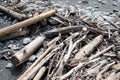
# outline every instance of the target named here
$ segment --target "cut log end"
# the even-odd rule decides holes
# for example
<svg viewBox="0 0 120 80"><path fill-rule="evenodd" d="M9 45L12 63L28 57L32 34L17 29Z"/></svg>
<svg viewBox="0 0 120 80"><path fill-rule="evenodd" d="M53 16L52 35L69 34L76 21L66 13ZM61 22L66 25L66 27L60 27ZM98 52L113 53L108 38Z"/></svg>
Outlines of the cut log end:
<svg viewBox="0 0 120 80"><path fill-rule="evenodd" d="M14 55L11 59L12 64L15 66L19 65L17 64L21 62L19 61Z"/></svg>

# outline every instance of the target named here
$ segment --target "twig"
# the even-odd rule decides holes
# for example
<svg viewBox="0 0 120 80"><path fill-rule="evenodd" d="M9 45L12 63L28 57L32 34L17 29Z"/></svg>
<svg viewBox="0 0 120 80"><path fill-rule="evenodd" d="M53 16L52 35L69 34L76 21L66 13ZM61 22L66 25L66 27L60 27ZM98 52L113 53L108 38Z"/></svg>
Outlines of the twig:
<svg viewBox="0 0 120 80"><path fill-rule="evenodd" d="M46 36L52 36L60 34L59 33L63 34L71 32L73 32L81 30L83 26L68 26L70 27L65 27L54 29L51 30L44 33Z"/></svg>
<svg viewBox="0 0 120 80"><path fill-rule="evenodd" d="M26 15L18 13L5 7L1 5L0 6L0 10L1 10L7 13L15 18L20 19L18 20L26 19L28 17Z"/></svg>
<svg viewBox="0 0 120 80"><path fill-rule="evenodd" d="M45 52L41 54L33 64L21 75L17 80L22 80L23 78L24 77L30 72L32 68L33 68L46 56L54 47L54 45L53 45L49 47L45 50Z"/></svg>
<svg viewBox="0 0 120 80"><path fill-rule="evenodd" d="M110 67L116 63L114 62L111 63L106 65L103 70L98 73L96 79L96 80L100 80L102 78L102 74L106 72L108 70L109 70Z"/></svg>
<svg viewBox="0 0 120 80"><path fill-rule="evenodd" d="M90 60L98 57L108 51L112 48L114 47L114 45L110 45L110 46L103 50L99 52L98 52L94 55L89 58Z"/></svg>
<svg viewBox="0 0 120 80"><path fill-rule="evenodd" d="M44 58L30 71L23 79L20 80L25 80L32 79L31 76L35 75L39 68L40 69L54 54L56 54L57 51L62 48L64 44L60 44L62 45L58 45L58 47L54 49Z"/></svg>

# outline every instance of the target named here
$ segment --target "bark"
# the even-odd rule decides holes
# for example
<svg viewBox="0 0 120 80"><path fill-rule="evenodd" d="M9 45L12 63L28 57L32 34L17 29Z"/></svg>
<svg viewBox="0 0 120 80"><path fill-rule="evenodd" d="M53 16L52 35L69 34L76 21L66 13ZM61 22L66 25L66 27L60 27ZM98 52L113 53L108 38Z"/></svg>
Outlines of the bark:
<svg viewBox="0 0 120 80"><path fill-rule="evenodd" d="M15 54L13 56L11 60L14 65L17 66L26 61L28 57L30 57L42 44L45 39L45 37L44 36L41 36L37 37L37 38L27 45L22 49Z"/></svg>
<svg viewBox="0 0 120 80"><path fill-rule="evenodd" d="M37 16L35 16L31 18L20 22L6 27L1 29L0 30L0 37L2 36L6 36L5 35L17 30L21 28L23 28L29 26L30 26L30 25L42 20L51 16L54 14L55 14L55 10L51 10L45 13L43 13Z"/></svg>

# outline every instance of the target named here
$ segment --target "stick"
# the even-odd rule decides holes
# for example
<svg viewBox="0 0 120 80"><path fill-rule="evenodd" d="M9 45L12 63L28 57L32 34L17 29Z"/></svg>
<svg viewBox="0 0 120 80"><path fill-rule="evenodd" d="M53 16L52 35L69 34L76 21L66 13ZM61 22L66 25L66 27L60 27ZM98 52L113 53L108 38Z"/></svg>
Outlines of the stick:
<svg viewBox="0 0 120 80"><path fill-rule="evenodd" d="M113 26L118 29L120 29L119 26L110 21L101 15L100 15L102 18Z"/></svg>
<svg viewBox="0 0 120 80"><path fill-rule="evenodd" d="M117 73L113 72L104 80L120 80L120 72Z"/></svg>
<svg viewBox="0 0 120 80"><path fill-rule="evenodd" d="M97 75L96 80L100 80L102 78L102 74L106 72L108 70L109 70L110 67L116 63L114 62L111 63L106 65L103 70L100 71Z"/></svg>
<svg viewBox="0 0 120 80"><path fill-rule="evenodd" d="M10 34L5 36L6 37L0 37L0 41L2 41L10 39L17 37L24 36L28 34L30 32L28 31L27 31L23 30L25 31L20 31L13 33Z"/></svg>
<svg viewBox="0 0 120 80"><path fill-rule="evenodd" d="M53 43L55 43L59 40L61 39L61 35L57 36L59 37L56 37L48 43L47 43L46 47L50 47Z"/></svg>
<svg viewBox="0 0 120 80"><path fill-rule="evenodd" d="M65 27L54 29L51 30L44 33L47 37L48 36L58 35L59 33L64 34L66 33L73 32L81 30L83 26L68 26L70 27Z"/></svg>
<svg viewBox="0 0 120 80"><path fill-rule="evenodd" d="M33 80L40 80L44 73L45 73L46 67L42 67L38 72Z"/></svg>
<svg viewBox="0 0 120 80"><path fill-rule="evenodd" d="M5 7L1 5L0 6L0 10L1 10L9 14L15 18L20 19L18 20L26 19L28 17L26 15L18 13Z"/></svg>
<svg viewBox="0 0 120 80"><path fill-rule="evenodd" d="M80 50L75 56L72 62L70 63L74 63L79 60L85 57L85 56L91 54L89 53L93 53L91 52L103 41L103 37L104 36L100 35L98 36L91 41L91 42L80 49Z"/></svg>
<svg viewBox="0 0 120 80"><path fill-rule="evenodd" d="M58 45L58 47L54 49L44 58L30 71L23 79L20 80L25 80L32 79L31 76L35 75L38 70L51 58L55 53L56 55L56 52L60 49L62 49L60 48L64 46L64 44L60 44L62 45Z"/></svg>
<svg viewBox="0 0 120 80"><path fill-rule="evenodd" d="M25 61L26 61L29 56L39 48L39 45L40 47L45 39L45 37L44 36L40 36L38 37L30 43L27 45L22 49L15 54L13 56L11 60L14 65L17 66L24 62Z"/></svg>
<svg viewBox="0 0 120 80"><path fill-rule="evenodd" d="M77 70L88 64L92 62L94 62L100 59L98 58L99 59L95 59L88 62L81 62L76 66L73 68L68 72L60 77L60 80L63 80L70 76L74 71L79 71Z"/></svg>
<svg viewBox="0 0 120 80"><path fill-rule="evenodd" d="M99 52L98 52L94 55L89 58L91 60L98 57L104 53L108 51L115 46L113 45L110 46L103 50Z"/></svg>
<svg viewBox="0 0 120 80"><path fill-rule="evenodd" d="M17 80L23 80L21 79L27 75L25 74L28 74L32 69L34 67L45 57L48 53L49 52L55 47L53 45L49 47L45 50L45 52L41 54L33 64L21 75Z"/></svg>
<svg viewBox="0 0 120 80"><path fill-rule="evenodd" d="M21 28L23 28L35 23L44 19L53 15L54 13L55 15L55 10L51 10L45 13L43 13L37 16L35 16L31 18L18 23L14 24L10 26L8 26L4 28L0 29L0 36L5 36L5 35L17 30Z"/></svg>

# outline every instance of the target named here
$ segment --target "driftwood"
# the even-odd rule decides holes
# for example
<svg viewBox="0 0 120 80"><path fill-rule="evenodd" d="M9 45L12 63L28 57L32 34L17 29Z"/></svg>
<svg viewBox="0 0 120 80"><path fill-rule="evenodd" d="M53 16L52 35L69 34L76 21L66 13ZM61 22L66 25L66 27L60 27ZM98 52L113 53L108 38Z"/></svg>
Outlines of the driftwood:
<svg viewBox="0 0 120 80"><path fill-rule="evenodd" d="M84 66L88 64L99 60L99 58L97 59L95 59L88 62L79 62L79 64L73 68L68 72L60 77L60 80L63 80L70 76L74 71L77 71Z"/></svg>
<svg viewBox="0 0 120 80"><path fill-rule="evenodd" d="M55 53L65 45L63 44L58 45L55 49L54 49L45 57L31 70L22 80L26 80L31 79L33 78L31 76L35 75L38 70L51 58L54 54L57 54Z"/></svg>
<svg viewBox="0 0 120 80"><path fill-rule="evenodd" d="M48 47L48 49L46 49L44 53L42 53L34 63L21 75L17 80L22 80L24 76L25 77L32 69L33 68L45 57L48 53L49 52L54 48L53 44L52 46Z"/></svg>
<svg viewBox="0 0 120 80"><path fill-rule="evenodd" d="M31 54L39 48L39 45L40 47L45 39L45 37L44 36L40 36L38 37L30 43L27 45L22 49L15 54L13 56L11 60L14 65L17 66L21 64L22 63L27 60L28 56L29 58Z"/></svg>
<svg viewBox="0 0 120 80"><path fill-rule="evenodd" d="M18 31L14 33L12 33L0 38L0 41L2 41L10 39L17 37L24 36L28 34L30 32L28 31L24 31L26 30L22 31Z"/></svg>
<svg viewBox="0 0 120 80"><path fill-rule="evenodd" d="M38 72L34 78L33 80L40 80L43 74L45 73L46 67L42 67Z"/></svg>
<svg viewBox="0 0 120 80"><path fill-rule="evenodd" d="M55 43L61 39L61 35L57 36L59 37L56 37L48 43L44 46L46 47L50 47L53 43Z"/></svg>
<svg viewBox="0 0 120 80"><path fill-rule="evenodd" d="M77 61L83 58L87 55L89 55L99 44L103 41L103 37L104 36L100 35L98 36L92 40L89 44L86 45L82 48L80 50L75 56L72 62L71 63L73 64Z"/></svg>
<svg viewBox="0 0 120 80"><path fill-rule="evenodd" d="M0 10L1 10L7 13L15 18L20 19L18 20L26 19L28 17L26 15L18 13L5 7L1 5L0 6Z"/></svg>
<svg viewBox="0 0 120 80"><path fill-rule="evenodd" d="M104 80L120 80L120 72L116 73L117 72L113 72Z"/></svg>
<svg viewBox="0 0 120 80"><path fill-rule="evenodd" d="M108 69L116 63L114 62L111 63L106 65L103 70L100 71L97 75L96 80L101 80L102 76L102 74L106 72L108 70L110 70Z"/></svg>
<svg viewBox="0 0 120 80"><path fill-rule="evenodd" d="M4 28L0 29L0 38L1 36L5 36L5 35L17 30L21 28L23 28L35 23L44 19L53 15L54 13L55 15L55 10L51 10L45 13L43 13L37 16L35 16L31 18L18 23L14 24L10 26L8 26Z"/></svg>
<svg viewBox="0 0 120 80"><path fill-rule="evenodd" d="M44 33L46 36L50 36L57 35L60 33L63 34L71 32L79 31L84 27L82 26L68 26L70 27L65 27L54 29L51 30Z"/></svg>
<svg viewBox="0 0 120 80"><path fill-rule="evenodd" d="M110 46L103 50L99 52L98 52L94 55L89 58L90 60L100 56L101 55L109 50L115 46L113 45Z"/></svg>

